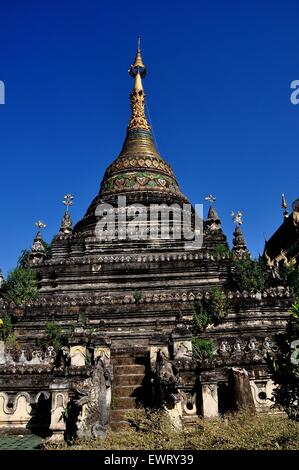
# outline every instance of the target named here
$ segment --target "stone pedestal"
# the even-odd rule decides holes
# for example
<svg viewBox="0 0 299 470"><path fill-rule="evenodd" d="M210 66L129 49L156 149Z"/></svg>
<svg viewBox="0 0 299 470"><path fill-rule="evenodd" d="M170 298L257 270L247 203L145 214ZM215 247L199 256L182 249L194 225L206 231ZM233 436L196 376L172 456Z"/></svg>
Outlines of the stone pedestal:
<svg viewBox="0 0 299 470"><path fill-rule="evenodd" d="M202 414L204 418L210 418L217 417L218 415L218 399L217 384L202 384Z"/></svg>
<svg viewBox="0 0 299 470"><path fill-rule="evenodd" d="M59 442L64 440L64 432L66 428L66 424L62 414L65 410L68 403L69 397L69 388L68 384L53 384L49 386L52 394L51 418L50 429L53 433L50 440L55 442Z"/></svg>

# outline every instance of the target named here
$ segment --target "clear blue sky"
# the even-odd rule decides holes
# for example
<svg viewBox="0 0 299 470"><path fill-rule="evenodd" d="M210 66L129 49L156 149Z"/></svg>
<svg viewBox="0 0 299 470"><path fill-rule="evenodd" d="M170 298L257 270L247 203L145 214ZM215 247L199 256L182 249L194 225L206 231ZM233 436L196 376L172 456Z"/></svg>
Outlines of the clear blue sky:
<svg viewBox="0 0 299 470"><path fill-rule="evenodd" d="M49 0L2 0L0 8L0 79L6 84L6 105L0 105L0 195L0 265L5 273L14 266L21 250L30 246L35 233L34 222L39 218L46 222L45 237L49 242L58 229L64 208L61 202L64 194L70 192L75 196L72 212L74 222L80 219L98 190L105 168L119 153L124 137L129 115L128 96L133 83L126 72L135 55L137 34L141 32L143 58L148 67L148 75L144 83L151 117L160 152L173 166L182 190L193 203L199 203L212 191L217 197L217 208L230 241L233 228L230 217L231 210L243 209L244 215L244 232L250 249L255 256L262 251L265 237L269 237L281 222L280 196L285 191L289 203L299 196L298 183L299 106L290 104L290 82L299 78L298 46L299 42L299 1L230 1L184 0L151 1Z"/></svg>

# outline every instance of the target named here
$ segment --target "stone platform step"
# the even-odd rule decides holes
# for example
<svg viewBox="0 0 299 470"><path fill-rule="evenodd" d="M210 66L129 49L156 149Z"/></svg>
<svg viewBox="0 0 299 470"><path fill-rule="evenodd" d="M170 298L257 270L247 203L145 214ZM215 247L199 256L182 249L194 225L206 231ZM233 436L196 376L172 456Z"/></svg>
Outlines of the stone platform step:
<svg viewBox="0 0 299 470"><path fill-rule="evenodd" d="M111 410L110 413L111 422L122 421L126 421L127 423L127 416L129 412L129 410L127 409L117 409L115 410Z"/></svg>
<svg viewBox="0 0 299 470"><path fill-rule="evenodd" d="M113 357L111 357L111 363L114 365L134 365L139 364L139 360L141 361L144 359L141 357L134 357L130 355L117 355Z"/></svg>
<svg viewBox="0 0 299 470"><path fill-rule="evenodd" d="M144 379L144 374L136 374L116 375L115 373L115 384L116 386L120 385L124 386L129 385L133 385L137 386L142 384L142 382Z"/></svg>
<svg viewBox="0 0 299 470"><path fill-rule="evenodd" d="M144 374L145 370L145 366L143 365L129 364L131 365L115 365L114 368L114 373L117 375L138 374Z"/></svg>
<svg viewBox="0 0 299 470"><path fill-rule="evenodd" d="M115 406L110 415L110 429L115 432L126 429L129 425L128 416L132 411L136 411L137 401L137 397L140 397L142 393L142 382L144 381L145 373L145 361L146 355L141 356L132 354L122 353L120 354L111 355L111 363L113 364L114 380L112 392L112 399Z"/></svg>
<svg viewBox="0 0 299 470"><path fill-rule="evenodd" d="M136 398L132 397L117 397L116 400L116 405L118 409L134 409L136 406Z"/></svg>
<svg viewBox="0 0 299 470"><path fill-rule="evenodd" d="M114 432L120 432L125 430L130 427L128 421L111 421L110 424L110 430Z"/></svg>
<svg viewBox="0 0 299 470"><path fill-rule="evenodd" d="M119 385L114 388L114 397L123 397L121 398L130 397L136 397L141 391L142 387L137 387L133 385Z"/></svg>

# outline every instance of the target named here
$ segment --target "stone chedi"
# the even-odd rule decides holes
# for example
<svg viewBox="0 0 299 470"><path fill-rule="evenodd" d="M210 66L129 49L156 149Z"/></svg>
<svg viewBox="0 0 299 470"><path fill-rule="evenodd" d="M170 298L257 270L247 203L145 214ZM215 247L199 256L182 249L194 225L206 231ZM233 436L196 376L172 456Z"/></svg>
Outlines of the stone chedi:
<svg viewBox="0 0 299 470"><path fill-rule="evenodd" d="M273 384L265 360L273 345L275 333L283 328L290 302L288 290L281 288L261 293L236 291L231 288L231 255L227 253L228 245L215 207L213 194L207 197L210 207L207 220L203 222L203 242L201 248L188 250L183 237L173 236L183 231L182 220L174 215L187 210L188 201L180 189L172 168L157 150L145 112L145 96L142 80L146 74L139 43L135 60L129 70L134 83L130 96L131 114L124 143L119 155L106 170L100 189L83 218L73 227L69 209L74 199L69 193L63 200L67 208L50 250L43 250L41 233L37 233L30 255L30 265L38 274L39 298L33 303L17 306L0 303L0 316L11 313L18 343L22 346L20 355L0 341L0 429L20 428L48 430L54 440L63 438L66 425L61 418L67 406L73 411L69 415L78 436L103 435L108 428L117 429L126 424L125 413L138 404L164 406L179 426L200 416L211 417L231 407L230 379L226 370L237 368L239 375L247 380L257 410L268 409ZM210 288L222 288L231 307L225 318L196 334L199 339L214 342L211 358L195 357L192 351L192 321L196 304L209 299ZM41 349L39 345L45 334L45 324L50 321L58 325L66 335L64 345L58 351L50 343ZM162 237L166 229L163 217L151 218L151 208L162 204L175 207L170 220L169 236ZM234 237L235 256L249 255L240 227L241 218L238 212ZM110 217L105 230L99 233L98 227L108 213ZM132 223L137 212L142 212L142 222L137 226ZM191 233L196 225L196 213L191 208Z"/></svg>

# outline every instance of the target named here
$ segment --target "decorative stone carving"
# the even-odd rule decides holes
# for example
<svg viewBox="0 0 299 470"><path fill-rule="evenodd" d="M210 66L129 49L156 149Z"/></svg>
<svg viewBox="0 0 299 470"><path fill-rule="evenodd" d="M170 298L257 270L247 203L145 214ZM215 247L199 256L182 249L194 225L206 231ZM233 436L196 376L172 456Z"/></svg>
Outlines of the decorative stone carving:
<svg viewBox="0 0 299 470"><path fill-rule="evenodd" d="M270 410L273 404L273 392L275 388L274 382L270 379L261 381L257 380L250 380L250 384L253 397L255 405L257 411L261 411Z"/></svg>
<svg viewBox="0 0 299 470"><path fill-rule="evenodd" d="M242 352L245 348L245 346L243 342L239 339L237 339L234 344L233 349L235 354L241 354Z"/></svg>
<svg viewBox="0 0 299 470"><path fill-rule="evenodd" d="M71 346L70 349L70 355L71 365L73 366L80 367L85 366L86 360L87 350L85 346L75 345L77 346Z"/></svg>
<svg viewBox="0 0 299 470"><path fill-rule="evenodd" d="M107 389L111 388L111 377L109 371L104 366L100 358L93 370L92 377L86 379L81 383L76 386L76 390L80 397L76 401L77 404L82 407L81 412L78 418L77 426L78 430L77 433L78 437L92 437L90 436L103 437L106 435L109 419L109 415L107 403Z"/></svg>
<svg viewBox="0 0 299 470"><path fill-rule="evenodd" d="M217 384L202 384L202 413L203 417L208 418L213 418L218 416L218 399Z"/></svg>
<svg viewBox="0 0 299 470"><path fill-rule="evenodd" d="M94 359L96 363L100 358L105 368L109 366L110 364L110 347L106 346L96 346L94 350Z"/></svg>
<svg viewBox="0 0 299 470"><path fill-rule="evenodd" d="M249 341L248 345L248 349L252 352L256 352L258 350L258 346L257 342L255 338L251 338Z"/></svg>
<svg viewBox="0 0 299 470"><path fill-rule="evenodd" d="M154 368L156 367L157 357L158 352L165 358L169 359L169 350L167 346L157 345L151 345L150 348L150 363L152 368Z"/></svg>
<svg viewBox="0 0 299 470"><path fill-rule="evenodd" d="M13 404L13 407L9 407L8 404L9 398L7 394L3 392L0 392L0 429L3 428L25 428L29 421L31 417L31 412L30 397L27 392L22 392L17 394Z"/></svg>
<svg viewBox="0 0 299 470"><path fill-rule="evenodd" d="M49 429L54 432L49 440L56 442L63 441L64 437L64 433L66 426L63 416L65 410L68 403L69 392L69 388L68 384L61 384L55 383L49 386L52 393L51 419L50 427Z"/></svg>
<svg viewBox="0 0 299 470"><path fill-rule="evenodd" d="M263 342L263 346L266 351L268 351L272 349L273 345L273 343L269 337L265 337Z"/></svg>
<svg viewBox="0 0 299 470"><path fill-rule="evenodd" d="M68 210L66 210L62 219L60 229L60 234L65 235L70 235L72 232L72 221L70 213Z"/></svg>
<svg viewBox="0 0 299 470"><path fill-rule="evenodd" d="M227 354L231 351L231 347L228 341L224 340L225 341L221 341L219 349L220 353L224 355Z"/></svg>
<svg viewBox="0 0 299 470"><path fill-rule="evenodd" d="M174 359L191 358L192 356L192 340L174 340L173 342L174 354Z"/></svg>

